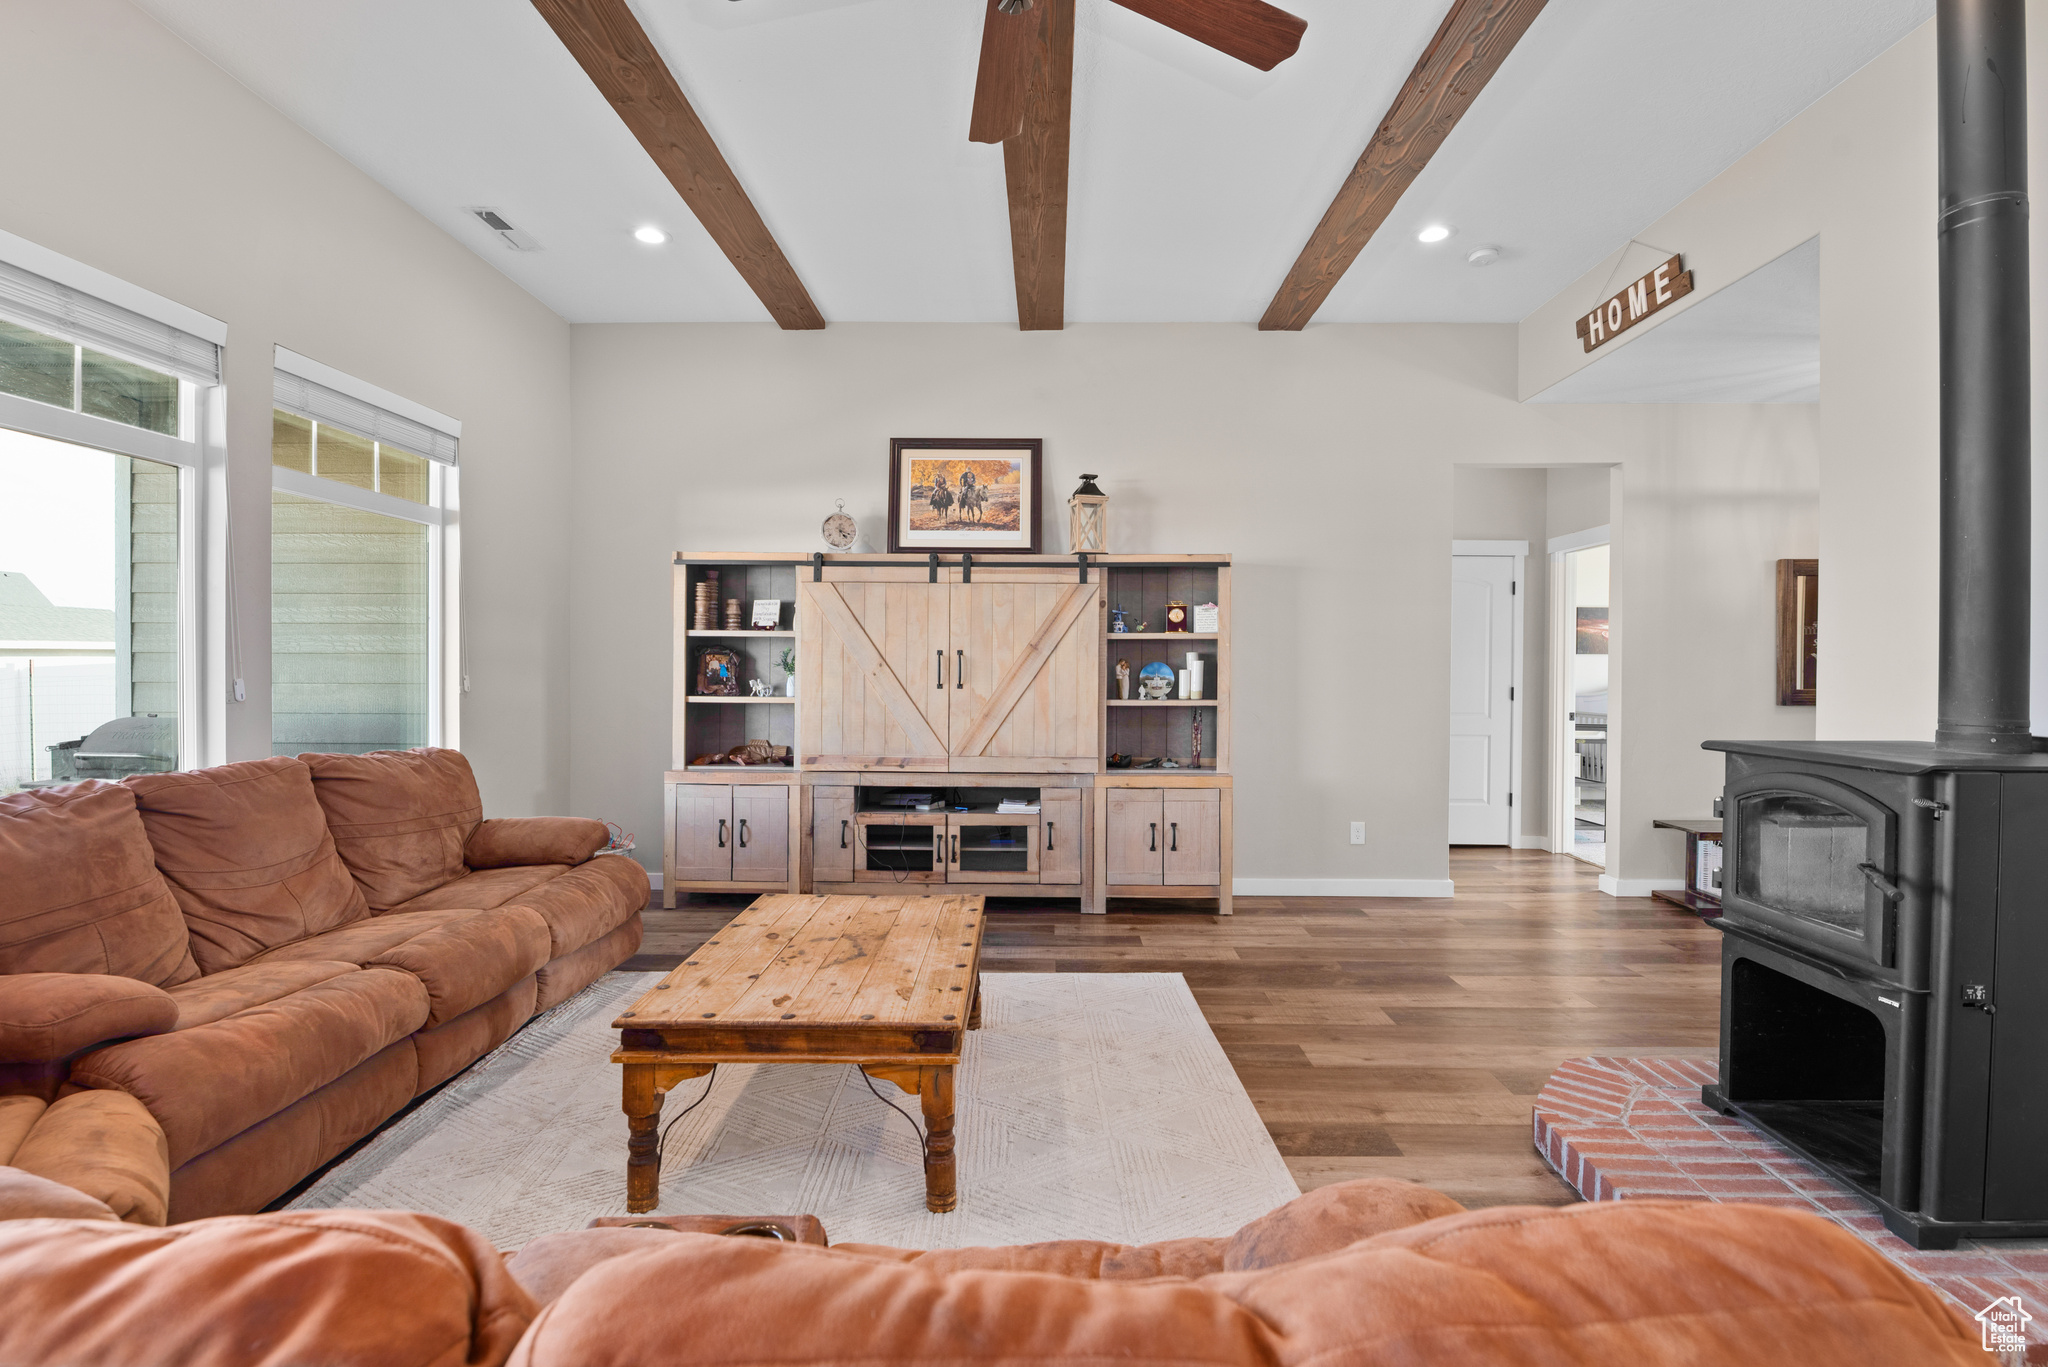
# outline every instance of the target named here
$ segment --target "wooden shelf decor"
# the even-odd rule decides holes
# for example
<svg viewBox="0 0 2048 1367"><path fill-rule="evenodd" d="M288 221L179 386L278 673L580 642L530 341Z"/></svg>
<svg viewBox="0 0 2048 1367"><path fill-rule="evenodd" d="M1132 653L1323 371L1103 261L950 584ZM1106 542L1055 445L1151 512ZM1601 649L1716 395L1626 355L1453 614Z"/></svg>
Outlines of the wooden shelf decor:
<svg viewBox="0 0 2048 1367"><path fill-rule="evenodd" d="M962 554L678 554L674 560L676 677L671 764L665 775L664 904L689 891L874 892L880 884L944 885L950 892L1074 897L1085 911L1101 911L1110 897L1199 897L1231 910L1230 557L1189 555L1042 556L993 551ZM690 630L696 587L715 575L724 598L784 600L789 630L726 632ZM738 682L795 678L795 696L693 696L686 666L706 635L739 655ZM1116 697L1115 660L1180 667L1198 655L1206 697L1143 701ZM1217 632L1108 633L1112 604L1135 620L1162 619L1167 602L1216 604ZM692 760L752 743L791 747L794 765L696 765ZM777 662L793 640L795 670L785 677ZM1111 754L1136 762L1111 771ZM889 832L920 827L916 840Z"/></svg>

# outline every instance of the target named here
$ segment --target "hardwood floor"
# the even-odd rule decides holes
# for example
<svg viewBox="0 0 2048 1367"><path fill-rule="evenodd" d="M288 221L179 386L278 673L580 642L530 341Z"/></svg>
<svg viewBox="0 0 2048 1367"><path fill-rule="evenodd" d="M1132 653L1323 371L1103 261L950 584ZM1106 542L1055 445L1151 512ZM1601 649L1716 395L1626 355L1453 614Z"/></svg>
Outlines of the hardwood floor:
<svg viewBox="0 0 2048 1367"><path fill-rule="evenodd" d="M1181 972L1303 1189L1360 1176L1396 1176L1432 1185L1470 1206L1570 1202L1574 1194L1538 1159L1530 1144L1530 1104L1549 1072L1567 1057L1607 1053L1714 1057L1717 1042L1719 936L1698 919L1660 902L1601 896L1595 869L1566 856L1465 847L1451 852L1452 899L1237 898L1235 916L1161 910L1152 903L1115 903L1107 916L1088 916L1016 898L991 901L984 972ZM675 911L649 910L644 951L625 968L671 968L752 899L699 897Z"/></svg>

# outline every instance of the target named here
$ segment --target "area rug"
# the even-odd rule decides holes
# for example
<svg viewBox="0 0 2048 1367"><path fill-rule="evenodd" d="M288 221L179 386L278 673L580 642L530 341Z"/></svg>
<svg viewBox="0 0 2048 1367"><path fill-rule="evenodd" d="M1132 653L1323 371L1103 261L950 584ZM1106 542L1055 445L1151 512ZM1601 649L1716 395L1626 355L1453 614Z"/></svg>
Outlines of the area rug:
<svg viewBox="0 0 2048 1367"><path fill-rule="evenodd" d="M1088 1238L1130 1243L1227 1234L1300 1193L1180 974L988 974L983 977L983 1028L968 1035L956 1090L960 1208L944 1215L925 1212L919 1143L910 1121L883 1103L852 1066L723 1065L704 1100L665 1136L660 1212L817 1214L833 1240L928 1248ZM477 1229L502 1248L625 1210L626 1137L612 1019L662 975L619 972L550 1011L302 1193L291 1208L406 1208L441 1215ZM664 1125L705 1091L696 1079L668 1094ZM874 1089L921 1122L917 1099L879 1082Z"/></svg>
<svg viewBox="0 0 2048 1367"><path fill-rule="evenodd" d="M1848 1229L1974 1316L2014 1296L2033 1319L2026 1329L2030 1344L2048 1344L2048 1240L1962 1241L1955 1250L1916 1250L1886 1229L1872 1205L1852 1189L1739 1119L1722 1115L1702 1102L1700 1088L1718 1079L1715 1061L1674 1058L1587 1057L1569 1061L1552 1074L1534 1105L1534 1143L1547 1162L1586 1200L1660 1198L1754 1203L1799 1209L1828 1218Z"/></svg>

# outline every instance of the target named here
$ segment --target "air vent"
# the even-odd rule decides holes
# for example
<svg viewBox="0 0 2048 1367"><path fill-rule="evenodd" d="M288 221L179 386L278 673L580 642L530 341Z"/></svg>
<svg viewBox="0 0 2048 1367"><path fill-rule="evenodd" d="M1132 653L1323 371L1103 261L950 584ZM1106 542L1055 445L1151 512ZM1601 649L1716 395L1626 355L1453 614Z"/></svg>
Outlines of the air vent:
<svg viewBox="0 0 2048 1367"><path fill-rule="evenodd" d="M541 245L531 235L516 228L496 209L482 206L470 206L465 209L498 235L514 250L525 252L536 252L542 250Z"/></svg>

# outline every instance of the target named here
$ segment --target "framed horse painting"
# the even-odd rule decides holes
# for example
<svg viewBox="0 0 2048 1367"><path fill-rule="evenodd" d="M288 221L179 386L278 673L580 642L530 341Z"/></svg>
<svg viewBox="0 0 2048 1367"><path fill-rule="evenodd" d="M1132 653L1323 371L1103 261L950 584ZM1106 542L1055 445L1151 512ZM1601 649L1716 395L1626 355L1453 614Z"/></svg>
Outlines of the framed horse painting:
<svg viewBox="0 0 2048 1367"><path fill-rule="evenodd" d="M890 461L889 552L968 552L1005 551L1035 554L1041 552L1041 439L892 439Z"/></svg>

